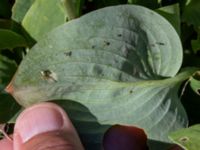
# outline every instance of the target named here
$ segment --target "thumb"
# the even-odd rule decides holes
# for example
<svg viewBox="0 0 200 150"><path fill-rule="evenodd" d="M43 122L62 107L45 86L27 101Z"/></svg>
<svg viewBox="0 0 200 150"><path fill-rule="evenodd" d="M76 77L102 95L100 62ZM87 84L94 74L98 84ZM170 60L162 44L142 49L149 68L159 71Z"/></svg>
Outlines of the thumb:
<svg viewBox="0 0 200 150"><path fill-rule="evenodd" d="M42 150L46 149L51 150L83 150L83 148L79 138L73 126L66 113L58 106L54 104L50 103L41 103L43 104L38 104L31 107L22 112L18 118L14 129L14 150Z"/></svg>

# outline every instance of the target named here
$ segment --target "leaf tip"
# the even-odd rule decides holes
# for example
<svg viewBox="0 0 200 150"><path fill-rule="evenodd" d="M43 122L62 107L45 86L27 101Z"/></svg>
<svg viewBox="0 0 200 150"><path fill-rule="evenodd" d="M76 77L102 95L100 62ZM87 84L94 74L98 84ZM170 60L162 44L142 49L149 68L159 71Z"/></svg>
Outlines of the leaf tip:
<svg viewBox="0 0 200 150"><path fill-rule="evenodd" d="M14 90L12 82L12 80L7 86L5 89L6 92L10 94L13 94Z"/></svg>

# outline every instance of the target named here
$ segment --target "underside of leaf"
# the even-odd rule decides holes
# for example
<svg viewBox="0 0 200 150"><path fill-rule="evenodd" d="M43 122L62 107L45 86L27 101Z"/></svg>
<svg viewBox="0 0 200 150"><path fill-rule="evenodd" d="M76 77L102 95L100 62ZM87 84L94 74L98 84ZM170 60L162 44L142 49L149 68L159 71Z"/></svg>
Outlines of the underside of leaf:
<svg viewBox="0 0 200 150"><path fill-rule="evenodd" d="M187 126L187 116L179 100L178 94L179 86L182 82L192 75L196 69L187 70L176 76L182 62L182 49L180 40L174 28L162 17L156 13L150 10L140 6L128 5L111 7L98 10L60 26L51 32L34 46L22 62L10 86L13 92L12 93L18 102L25 107L42 101L52 100L65 108L75 125L87 149L100 149L102 137L104 133L111 125L115 124L134 125L144 129L148 135L148 138L156 141L169 142L167 138L168 133L177 129Z"/></svg>

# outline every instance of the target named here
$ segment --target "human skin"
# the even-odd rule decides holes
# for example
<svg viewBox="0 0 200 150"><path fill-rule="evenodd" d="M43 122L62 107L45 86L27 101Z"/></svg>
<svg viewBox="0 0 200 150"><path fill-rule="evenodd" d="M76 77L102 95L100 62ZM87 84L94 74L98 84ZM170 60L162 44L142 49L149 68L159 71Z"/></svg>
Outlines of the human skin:
<svg viewBox="0 0 200 150"><path fill-rule="evenodd" d="M77 133L65 111L61 108L55 104L51 103L40 103L42 104L37 104L28 108L21 113L17 119L12 137L13 140L6 139L0 140L0 150L84 150Z"/></svg>

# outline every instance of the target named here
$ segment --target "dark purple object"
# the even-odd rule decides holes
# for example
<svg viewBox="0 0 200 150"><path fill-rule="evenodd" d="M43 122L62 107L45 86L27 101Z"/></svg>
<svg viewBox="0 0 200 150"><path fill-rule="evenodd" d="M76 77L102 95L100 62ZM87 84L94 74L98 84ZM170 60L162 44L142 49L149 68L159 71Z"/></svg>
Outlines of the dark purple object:
<svg viewBox="0 0 200 150"><path fill-rule="evenodd" d="M147 137L145 133L142 129L132 126L127 126L115 125L108 129L104 136L103 142L103 146L104 150L148 150L147 141Z"/></svg>

